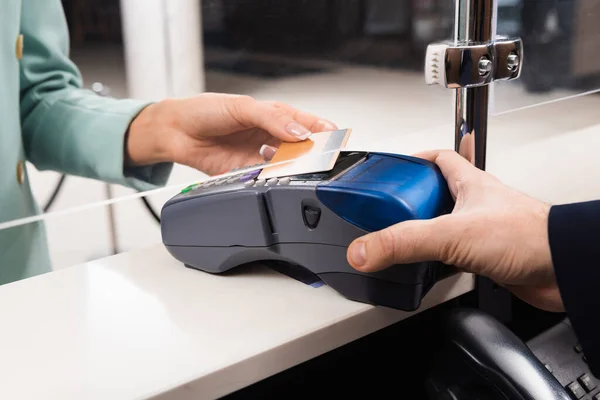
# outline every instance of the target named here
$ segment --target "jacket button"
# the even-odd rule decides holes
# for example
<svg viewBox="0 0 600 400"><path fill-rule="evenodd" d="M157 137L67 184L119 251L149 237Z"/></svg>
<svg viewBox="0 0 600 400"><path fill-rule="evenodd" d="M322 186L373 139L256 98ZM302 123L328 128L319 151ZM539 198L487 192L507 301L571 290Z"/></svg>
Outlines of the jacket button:
<svg viewBox="0 0 600 400"><path fill-rule="evenodd" d="M16 174L17 180L18 183L21 184L24 182L25 178L25 166L23 162L24 161L19 160L17 164Z"/></svg>
<svg viewBox="0 0 600 400"><path fill-rule="evenodd" d="M21 59L23 55L24 39L22 34L21 34L17 37L16 46L16 56L18 60L22 60Z"/></svg>

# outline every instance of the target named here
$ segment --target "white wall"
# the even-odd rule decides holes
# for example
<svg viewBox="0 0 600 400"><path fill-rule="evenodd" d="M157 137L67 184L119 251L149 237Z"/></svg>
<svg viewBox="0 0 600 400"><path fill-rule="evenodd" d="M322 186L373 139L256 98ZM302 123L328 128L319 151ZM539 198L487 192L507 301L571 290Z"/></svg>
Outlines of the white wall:
<svg viewBox="0 0 600 400"><path fill-rule="evenodd" d="M157 100L167 97L175 97L193 95L204 91L204 76L203 69L200 0L121 0L122 18L128 92L129 97L145 100Z"/></svg>

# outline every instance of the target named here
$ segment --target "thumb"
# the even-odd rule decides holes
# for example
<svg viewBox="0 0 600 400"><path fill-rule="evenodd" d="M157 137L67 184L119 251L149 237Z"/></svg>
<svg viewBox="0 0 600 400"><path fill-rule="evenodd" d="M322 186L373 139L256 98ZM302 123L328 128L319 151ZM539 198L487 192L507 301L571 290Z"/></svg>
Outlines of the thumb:
<svg viewBox="0 0 600 400"><path fill-rule="evenodd" d="M406 264L429 261L445 261L441 259L456 238L452 233L452 224L448 223L447 215L438 218L429 220L414 220L403 222L373 233L368 234L354 241L349 247L347 255L348 261L352 267L362 272L373 272L385 269L395 264Z"/></svg>

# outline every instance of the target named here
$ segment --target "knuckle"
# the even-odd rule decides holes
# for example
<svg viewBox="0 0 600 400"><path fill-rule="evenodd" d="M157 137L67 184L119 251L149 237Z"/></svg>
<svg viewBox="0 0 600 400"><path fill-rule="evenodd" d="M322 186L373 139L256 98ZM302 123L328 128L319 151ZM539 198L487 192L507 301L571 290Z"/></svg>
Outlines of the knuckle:
<svg viewBox="0 0 600 400"><path fill-rule="evenodd" d="M457 154L455 151L447 149L443 149L438 152L437 157L436 157L438 161L441 160L448 160L452 158Z"/></svg>
<svg viewBox="0 0 600 400"><path fill-rule="evenodd" d="M455 189L456 187L456 192L459 193L463 192L467 189L468 185L468 179L461 175L458 175L454 183Z"/></svg>
<svg viewBox="0 0 600 400"><path fill-rule="evenodd" d="M286 111L287 110L287 106L283 102L277 101L261 101L260 103L267 111L268 109L270 113L275 114L280 114Z"/></svg>
<svg viewBox="0 0 600 400"><path fill-rule="evenodd" d="M397 251L397 235L393 229L384 229L378 233L381 255L386 262L392 262L396 259Z"/></svg>
<svg viewBox="0 0 600 400"><path fill-rule="evenodd" d="M246 95L240 95L229 99L225 102L225 106L228 111L233 118L241 125L248 125L250 120L248 111L254 106L256 102L254 98Z"/></svg>
<svg viewBox="0 0 600 400"><path fill-rule="evenodd" d="M238 96L233 99L233 103L237 110L243 110L255 104L255 99L250 96L246 95L242 95Z"/></svg>
<svg viewBox="0 0 600 400"><path fill-rule="evenodd" d="M465 267L469 262L469 254L473 245L480 235L478 227L473 224L469 223L462 226L460 232L460 238L456 232L451 232L448 236L449 239L440 245L440 260L448 264L460 267Z"/></svg>
<svg viewBox="0 0 600 400"><path fill-rule="evenodd" d="M438 248L437 259L449 265L457 265L459 262L457 241L451 239L442 243Z"/></svg>
<svg viewBox="0 0 600 400"><path fill-rule="evenodd" d="M290 117L286 112L286 110L282 108L273 107L269 107L271 108L268 108L266 113L269 119L276 121L285 120L289 119Z"/></svg>
<svg viewBox="0 0 600 400"><path fill-rule="evenodd" d="M286 104L282 103L284 102L276 101L272 101L271 103L271 107L278 110L283 110L287 108Z"/></svg>

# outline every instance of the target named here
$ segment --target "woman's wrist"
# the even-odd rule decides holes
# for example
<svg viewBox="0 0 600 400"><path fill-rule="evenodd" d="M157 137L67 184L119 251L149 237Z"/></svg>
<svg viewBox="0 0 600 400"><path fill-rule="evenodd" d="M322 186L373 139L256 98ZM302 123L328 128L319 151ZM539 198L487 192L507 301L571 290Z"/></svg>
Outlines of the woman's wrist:
<svg viewBox="0 0 600 400"><path fill-rule="evenodd" d="M166 119L161 117L161 110L164 106L162 101L147 106L136 116L130 125L125 138L125 165L130 167L150 165L159 163L172 161L168 144L168 133L171 129Z"/></svg>

